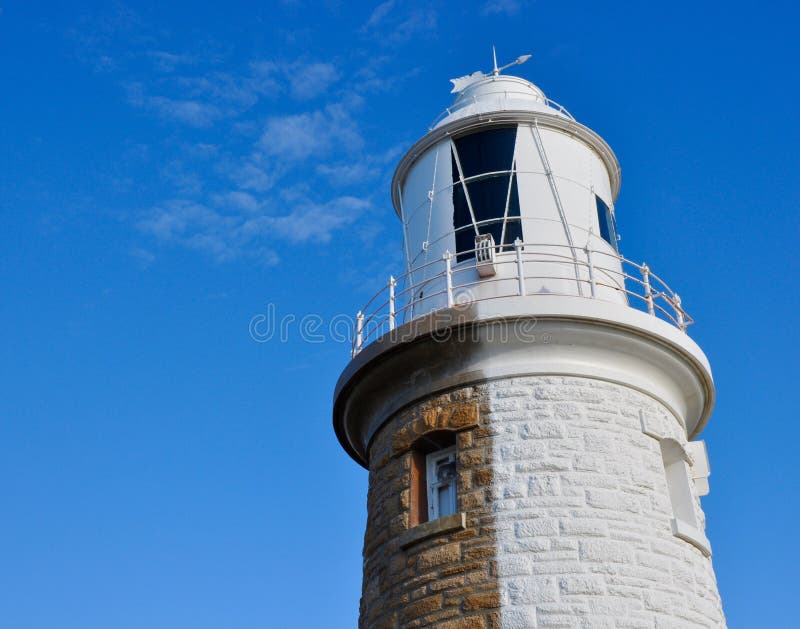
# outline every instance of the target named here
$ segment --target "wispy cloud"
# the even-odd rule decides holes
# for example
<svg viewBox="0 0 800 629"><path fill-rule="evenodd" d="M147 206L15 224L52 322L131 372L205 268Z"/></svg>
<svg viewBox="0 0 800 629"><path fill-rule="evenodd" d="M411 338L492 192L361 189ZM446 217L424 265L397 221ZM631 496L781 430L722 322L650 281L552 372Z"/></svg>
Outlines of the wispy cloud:
<svg viewBox="0 0 800 629"><path fill-rule="evenodd" d="M167 44L164 35L142 23L135 13L123 13L96 26L81 40L83 50L92 52L95 65L106 54L130 105L162 121L170 131L148 148L148 164L156 174L151 186L160 200L136 211L135 228L146 240L130 254L146 265L153 264L159 251L172 246L196 250L218 261L246 259L274 265L285 247L326 242L359 220L358 236L367 238L379 229L370 211L376 183L384 177L398 150L376 147L363 127L364 94L394 89L416 71L407 69L401 76L384 71L396 57L389 49L377 55L356 49L339 59L313 59L306 51L299 57L237 59L230 52L214 53L217 48L181 50ZM437 15L432 9L411 9L390 0L372 11L361 34L390 46L433 31ZM346 87L338 85L345 76L352 78ZM114 45L117 36L124 37L124 46Z"/></svg>
<svg viewBox="0 0 800 629"><path fill-rule="evenodd" d="M145 93L143 86L139 83L128 84L128 100L134 106L146 109L167 120L173 120L194 127L208 127L224 115L223 111L214 104L200 100L179 99L162 96L152 96Z"/></svg>
<svg viewBox="0 0 800 629"><path fill-rule="evenodd" d="M280 243L301 244L309 242L321 243L330 241L336 231L354 223L371 205L369 201L351 196L342 196L324 203L317 203L305 199L288 213L273 215L261 211L237 210L227 213L219 208L185 199L172 199L145 213L137 225L139 229L162 243L181 246L206 253L218 261L223 262L238 258L258 259L261 263L276 264L279 258L276 248ZM216 200L224 202L224 197Z"/></svg>
<svg viewBox="0 0 800 629"><path fill-rule="evenodd" d="M244 218L236 215L225 215L218 211L195 201L184 199L172 199L151 210L136 225L141 231L150 235L162 243L175 244L206 253L218 261L227 261L241 256L244 251L242 239L239 233Z"/></svg>
<svg viewBox="0 0 800 629"><path fill-rule="evenodd" d="M393 8L395 4L395 0L387 0L380 4L374 9L365 23L362 27L362 30L368 30L376 27L382 23Z"/></svg>
<svg viewBox="0 0 800 629"><path fill-rule="evenodd" d="M362 161L363 162L330 164L325 163L317 165L316 172L324 177L334 186L347 186L366 181L374 178L376 173L375 169L370 165Z"/></svg>
<svg viewBox="0 0 800 629"><path fill-rule="evenodd" d="M432 33L436 30L438 18L434 8L427 8L414 11L393 28L389 36L390 40L397 43L403 43L415 37Z"/></svg>
<svg viewBox="0 0 800 629"><path fill-rule="evenodd" d="M174 79L174 88L184 91L198 98L203 97L216 104L222 104L235 107L230 113L237 113L256 104L262 98L273 98L281 92L282 88L277 76L278 65L269 61L250 62L246 72L239 75L229 72L213 71L194 76L179 76Z"/></svg>
<svg viewBox="0 0 800 629"><path fill-rule="evenodd" d="M161 72L173 72L177 67L194 65L199 62L196 56L188 54L176 54L160 50L152 50L145 53L152 61L155 69Z"/></svg>
<svg viewBox="0 0 800 629"><path fill-rule="evenodd" d="M73 45L73 51L78 58L99 72L113 72L119 68L119 61L111 51L114 43L123 40L134 40L140 43L150 39L146 32L146 28L140 16L133 10L118 1L104 11L90 14L79 18L75 25L67 30L66 37Z"/></svg>
<svg viewBox="0 0 800 629"><path fill-rule="evenodd" d="M436 30L438 18L434 7L415 8L405 11L399 8L395 11L395 0L387 0L375 8L361 28L360 32L370 35L381 43L395 45L405 43L414 38L432 33Z"/></svg>
<svg viewBox="0 0 800 629"><path fill-rule="evenodd" d="M179 63L193 63L190 57L170 54L156 51L147 54L155 57L160 65L168 65L168 75L147 88L142 82L131 82L127 86L129 101L132 105L149 110L162 117L195 127L207 127L224 118L234 118L256 105L261 100L272 100L286 91L295 101L306 101L324 95L339 78L339 72L334 64L327 62L314 62L296 61L282 65L269 61L251 62L243 74L221 71L206 71L193 75L173 74L172 69Z"/></svg>
<svg viewBox="0 0 800 629"><path fill-rule="evenodd" d="M263 193L272 189L280 177L280 171L273 167L271 162L267 161L261 152L255 151L244 159L241 165L228 164L225 168L231 178L241 189L258 193Z"/></svg>
<svg viewBox="0 0 800 629"><path fill-rule="evenodd" d="M510 16L516 15L521 9L523 4L523 0L490 0L482 6L482 12L484 15L503 14Z"/></svg>
<svg viewBox="0 0 800 629"><path fill-rule="evenodd" d="M154 253L144 248L138 247L131 247L128 252L131 257L135 259L142 268L148 268L155 262L156 258Z"/></svg>
<svg viewBox="0 0 800 629"><path fill-rule="evenodd" d="M212 198L216 205L235 211L240 211L253 214L261 210L264 204L250 193L239 190L234 190L219 194L214 194Z"/></svg>
<svg viewBox="0 0 800 629"><path fill-rule="evenodd" d="M262 98L272 98L281 91L281 86L275 75L277 66L269 62L255 62L250 64L246 73L238 75L227 72L214 71L194 76L170 75L168 79L162 79L149 86L140 81L126 83L126 88L129 102L134 106L148 110L161 117L194 127L209 127L221 119L234 117L253 106Z"/></svg>
<svg viewBox="0 0 800 629"><path fill-rule="evenodd" d="M331 85L335 83L339 77L338 69L331 63L301 63L295 64L289 68L289 79L292 97L298 100L309 100L317 97L325 93Z"/></svg>
<svg viewBox="0 0 800 629"><path fill-rule="evenodd" d="M360 218L361 214L371 205L369 201L355 197L343 196L323 204L318 204L307 202L286 215L272 218L268 223L270 231L274 231L277 235L293 243L316 242L327 242L331 239L334 232L353 223Z"/></svg>
<svg viewBox="0 0 800 629"><path fill-rule="evenodd" d="M298 161L306 159L313 155L320 156L328 155L335 146L337 150L350 151L360 149L364 143L356 123L345 106L341 104L333 104L319 110L298 114L272 117L267 120L260 142L260 147L266 154L292 161Z"/></svg>
<svg viewBox="0 0 800 629"><path fill-rule="evenodd" d="M204 188L202 179L194 168L188 167L185 159L179 158L167 161L161 168L160 173L161 177L169 183L170 187L175 193L183 195L191 195L196 196L202 193Z"/></svg>

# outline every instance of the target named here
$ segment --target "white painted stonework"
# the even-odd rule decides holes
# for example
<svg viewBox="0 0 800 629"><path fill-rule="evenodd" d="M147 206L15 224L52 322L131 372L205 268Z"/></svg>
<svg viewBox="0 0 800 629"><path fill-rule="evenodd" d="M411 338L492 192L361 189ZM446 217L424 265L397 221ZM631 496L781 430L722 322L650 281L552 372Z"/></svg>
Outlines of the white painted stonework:
<svg viewBox="0 0 800 629"><path fill-rule="evenodd" d="M700 546L676 536L660 441L667 438L685 446L686 434L676 418L651 397L623 386L587 378L551 376L533 376L491 381L484 385L489 394L488 422L494 433L493 461L497 535L497 566L502 604L502 626L508 629L539 628L677 628L726 626L710 558ZM701 537L705 522L697 494L693 487L693 506Z"/></svg>

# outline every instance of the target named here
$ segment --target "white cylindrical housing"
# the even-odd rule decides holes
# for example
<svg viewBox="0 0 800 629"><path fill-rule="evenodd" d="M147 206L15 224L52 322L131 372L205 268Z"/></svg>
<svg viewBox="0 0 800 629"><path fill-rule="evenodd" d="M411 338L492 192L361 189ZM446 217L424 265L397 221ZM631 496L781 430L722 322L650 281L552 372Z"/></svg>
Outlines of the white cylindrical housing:
<svg viewBox="0 0 800 629"><path fill-rule="evenodd" d="M619 167L609 147L598 136L549 103L537 86L516 77L491 76L470 85L461 93L445 118L409 151L399 165L392 185L395 208L403 221L407 268L411 273L413 318L446 305L443 256L455 254L453 283L456 303L461 292L463 301L513 294L517 273L514 240L524 242L524 272L528 294L590 295L591 290L586 249L592 250L597 274L597 298L626 303L615 233L613 207L619 185ZM492 275L481 277L475 265L475 237L491 233L495 244L495 267Z"/></svg>

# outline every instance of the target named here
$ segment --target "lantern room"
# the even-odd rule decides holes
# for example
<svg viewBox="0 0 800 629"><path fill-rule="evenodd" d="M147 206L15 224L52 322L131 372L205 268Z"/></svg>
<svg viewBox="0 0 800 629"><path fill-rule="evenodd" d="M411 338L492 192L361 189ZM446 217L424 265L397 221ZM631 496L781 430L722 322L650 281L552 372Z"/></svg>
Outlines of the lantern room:
<svg viewBox="0 0 800 629"><path fill-rule="evenodd" d="M591 290L610 301L625 301L619 262L614 206L620 183L619 165L611 149L597 134L579 123L562 107L547 98L540 89L526 80L497 73L489 75L478 73L454 80L456 98L427 134L408 151L395 172L392 189L394 207L402 221L407 271L413 286L414 317L442 307L442 268L445 263L452 266L456 300L468 301L508 293L518 280L512 265L523 256L528 294L588 295ZM600 286L590 286L587 251L595 253L594 265L609 270Z"/></svg>

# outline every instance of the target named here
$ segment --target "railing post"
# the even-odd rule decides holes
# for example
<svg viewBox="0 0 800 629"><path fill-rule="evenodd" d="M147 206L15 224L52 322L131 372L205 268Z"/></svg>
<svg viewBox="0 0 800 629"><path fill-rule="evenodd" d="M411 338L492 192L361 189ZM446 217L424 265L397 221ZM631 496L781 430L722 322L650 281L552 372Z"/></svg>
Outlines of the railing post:
<svg viewBox="0 0 800 629"><path fill-rule="evenodd" d="M526 293L524 265L522 255L522 241L517 237L514 242L516 257L518 280L518 294L523 297Z"/></svg>
<svg viewBox="0 0 800 629"><path fill-rule="evenodd" d="M681 300L678 294L674 294L673 299L676 316L679 328L685 333L687 327L684 316L681 304Z"/></svg>
<svg viewBox="0 0 800 629"><path fill-rule="evenodd" d="M361 350L363 342L363 337L364 315L362 311L358 311L356 318L355 343L353 351L353 357L355 357Z"/></svg>
<svg viewBox="0 0 800 629"><path fill-rule="evenodd" d="M595 279L594 268L591 249L587 246L584 250L586 254L590 287L591 297L594 298L596 297L596 284Z"/></svg>
<svg viewBox="0 0 800 629"><path fill-rule="evenodd" d="M389 282L389 327L390 331L395 329L396 325L396 315L395 292L396 281L394 277L390 275Z"/></svg>
<svg viewBox="0 0 800 629"><path fill-rule="evenodd" d="M446 281L447 303L448 308L453 307L454 303L452 276L452 254L448 251L445 252L444 257L446 268Z"/></svg>
<svg viewBox="0 0 800 629"><path fill-rule="evenodd" d="M654 304L652 290L650 282L650 269L644 262L640 268L642 275L645 292L645 299L647 306L648 313L654 316Z"/></svg>

